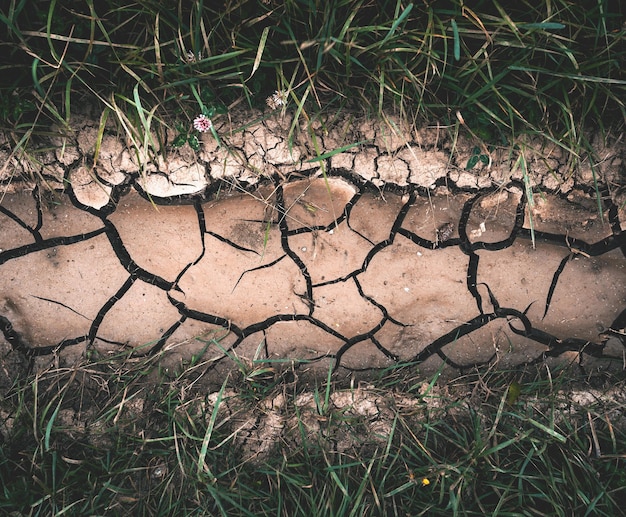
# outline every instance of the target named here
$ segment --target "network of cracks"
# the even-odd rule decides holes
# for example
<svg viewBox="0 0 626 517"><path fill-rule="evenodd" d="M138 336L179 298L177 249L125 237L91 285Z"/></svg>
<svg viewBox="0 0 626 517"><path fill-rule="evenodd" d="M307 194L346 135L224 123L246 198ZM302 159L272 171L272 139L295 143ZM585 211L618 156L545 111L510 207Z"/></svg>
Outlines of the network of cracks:
<svg viewBox="0 0 626 517"><path fill-rule="evenodd" d="M530 364L573 353L581 364L588 358L621 365L626 347L626 233L622 232L617 207L605 191L584 201L545 194L529 199L529 191L517 182L478 191L455 191L440 184L437 188L381 189L336 170L327 176L305 177L286 183L279 177L245 192L222 182L200 196L157 198L144 193L138 183L113 188L109 203L98 209L81 204L70 187L63 193L34 192L6 195L0 205L0 331L14 350L30 357L50 355L75 346L132 348L137 355L154 354L175 343L190 343L213 355L213 367L237 353L264 360L287 360L310 364L329 358L335 366L361 371L397 363L444 364L459 370L498 361L506 365Z"/></svg>

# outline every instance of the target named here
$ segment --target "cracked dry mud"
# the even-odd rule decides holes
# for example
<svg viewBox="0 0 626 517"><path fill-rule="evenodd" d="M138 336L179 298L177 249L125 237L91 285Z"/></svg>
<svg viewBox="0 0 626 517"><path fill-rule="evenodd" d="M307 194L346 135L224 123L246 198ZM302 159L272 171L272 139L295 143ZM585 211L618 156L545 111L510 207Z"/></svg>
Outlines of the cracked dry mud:
<svg viewBox="0 0 626 517"><path fill-rule="evenodd" d="M198 199L186 205L154 204L132 191L99 210L81 206L73 196L60 195L50 202L41 201L37 191L4 196L0 209L0 316L5 340L22 353L40 355L61 349L135 347L141 355L183 342L196 353L206 341L211 343L206 354L218 364L225 354L218 346L248 358L314 361L329 357L343 367L356 370L388 366L399 361L412 361L434 369L443 361L457 369L492 361L507 367L573 353L621 364L626 310L625 234L620 231L616 205L607 202L607 222L600 222L597 212L549 195L532 212L536 250L532 246L527 200L520 185L513 183L502 189L452 195L444 188L425 196L413 191L381 194L337 176L266 185L248 193L221 195L209 201Z"/></svg>
<svg viewBox="0 0 626 517"><path fill-rule="evenodd" d="M80 134L76 143L45 159L41 175L54 186L65 185L64 192L47 192L4 177L0 204L0 329L6 346L30 356L82 354L93 348L103 351L131 348L138 356L168 350L171 357L189 357L200 352L216 373L232 367L232 356L327 368L329 361L337 367L361 371L413 360L426 372L439 368L443 362L456 371L486 362L508 367L549 360L579 361L594 368L623 367L626 319L626 234L622 230L623 213L605 187L601 191L602 207L572 179L559 179L560 195L547 193L554 175L547 174L536 181L542 192L529 203L528 190L502 161L485 174L452 166L443 141L426 150L417 142L386 134L383 145L375 133L372 145L329 156L325 169L307 164L306 143L289 151L276 122L266 121L259 128L231 135L228 152L206 139L200 161L180 154L140 170L122 144L106 132L97 167L86 167L86 158L93 149L95 131ZM620 157L614 157L612 167L602 171L609 184L619 177ZM323 152L346 144L327 136ZM356 132L345 137L356 141L369 135ZM457 155L463 162L471 152Z"/></svg>

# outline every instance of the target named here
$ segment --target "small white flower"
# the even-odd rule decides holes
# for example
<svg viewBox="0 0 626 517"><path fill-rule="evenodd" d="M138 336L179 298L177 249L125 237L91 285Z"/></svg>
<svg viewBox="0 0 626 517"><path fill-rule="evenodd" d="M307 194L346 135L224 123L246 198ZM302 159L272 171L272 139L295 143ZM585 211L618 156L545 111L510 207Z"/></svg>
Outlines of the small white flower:
<svg viewBox="0 0 626 517"><path fill-rule="evenodd" d="M187 51L185 55L186 61L188 63L194 63L202 59L202 55L199 51L196 56L193 51L189 50L190 51Z"/></svg>
<svg viewBox="0 0 626 517"><path fill-rule="evenodd" d="M202 114L194 119L193 123L193 127L198 131L203 133L210 131L213 125L210 119Z"/></svg>
<svg viewBox="0 0 626 517"><path fill-rule="evenodd" d="M279 91L276 91L269 97L266 100L267 105L273 110L277 109L282 106L286 104L287 98L287 92L283 90Z"/></svg>

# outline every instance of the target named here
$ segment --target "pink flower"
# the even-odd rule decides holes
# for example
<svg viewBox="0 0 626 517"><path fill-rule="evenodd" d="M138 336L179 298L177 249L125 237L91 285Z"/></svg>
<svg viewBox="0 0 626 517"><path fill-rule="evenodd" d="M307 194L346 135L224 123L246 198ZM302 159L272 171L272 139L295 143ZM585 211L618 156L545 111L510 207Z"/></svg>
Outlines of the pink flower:
<svg viewBox="0 0 626 517"><path fill-rule="evenodd" d="M211 120L202 114L194 119L193 124L194 128L198 131L203 133L209 131L213 126Z"/></svg>

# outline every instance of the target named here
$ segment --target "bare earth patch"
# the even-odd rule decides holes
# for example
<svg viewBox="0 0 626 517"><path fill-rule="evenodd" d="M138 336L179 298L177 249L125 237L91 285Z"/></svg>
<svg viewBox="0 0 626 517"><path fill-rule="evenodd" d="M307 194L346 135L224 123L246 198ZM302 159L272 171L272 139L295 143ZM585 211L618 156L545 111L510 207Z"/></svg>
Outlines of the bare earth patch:
<svg viewBox="0 0 626 517"><path fill-rule="evenodd" d="M185 148L154 155L146 149L128 149L108 125L93 166L85 166L96 145L97 132L89 115L76 116L77 138L51 139L38 163L11 155L8 142L3 143L8 158L0 207L0 319L6 345L29 354L83 355L91 350L111 352L126 348L145 354L172 349L172 362L203 349L214 366L237 357L270 361L285 368L295 362L326 370L327 364L359 372L413 361L428 373L444 365L456 372L487 362L504 368L558 357L594 368L623 367L626 298L623 180L623 146L597 148L604 158L591 173L583 162L570 173L568 157L551 143L525 142L524 155L512 156L496 148L491 152L462 135L454 140L440 126L417 130L390 116L382 123L341 116L322 128L315 143L308 131L292 132L290 115L261 118L237 132L237 113L227 122L215 123L223 145L206 132L199 154ZM28 174L36 174L57 191L29 190Z"/></svg>

